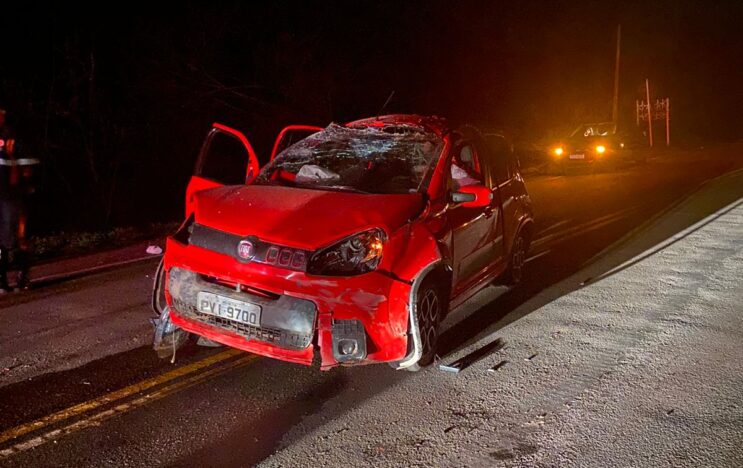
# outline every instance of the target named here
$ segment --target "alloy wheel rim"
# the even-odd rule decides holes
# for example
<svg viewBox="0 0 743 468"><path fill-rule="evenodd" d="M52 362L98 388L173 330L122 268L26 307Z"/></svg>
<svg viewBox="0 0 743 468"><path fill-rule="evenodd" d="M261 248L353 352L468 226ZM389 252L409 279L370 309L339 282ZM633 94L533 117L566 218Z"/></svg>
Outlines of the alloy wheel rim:
<svg viewBox="0 0 743 468"><path fill-rule="evenodd" d="M433 289L427 290L420 303L418 316L419 320L419 330L421 337L423 352L423 356L427 356L432 351L436 341L437 335L436 325L438 322L440 307L438 296Z"/></svg>
<svg viewBox="0 0 743 468"><path fill-rule="evenodd" d="M516 244L514 247L512 262L512 276L515 282L517 282L521 280L522 271L524 262L524 258L525 254L523 246L523 237L519 236L516 240Z"/></svg>

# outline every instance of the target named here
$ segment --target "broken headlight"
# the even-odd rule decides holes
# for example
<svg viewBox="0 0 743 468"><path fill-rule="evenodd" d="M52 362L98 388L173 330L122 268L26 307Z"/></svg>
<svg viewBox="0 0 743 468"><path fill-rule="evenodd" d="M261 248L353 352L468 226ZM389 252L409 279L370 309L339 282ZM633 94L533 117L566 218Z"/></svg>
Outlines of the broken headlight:
<svg viewBox="0 0 743 468"><path fill-rule="evenodd" d="M318 251L311 257L307 269L308 274L332 276L347 276L365 273L376 269L381 261L384 243L387 239L383 229L375 228L346 238L331 246Z"/></svg>

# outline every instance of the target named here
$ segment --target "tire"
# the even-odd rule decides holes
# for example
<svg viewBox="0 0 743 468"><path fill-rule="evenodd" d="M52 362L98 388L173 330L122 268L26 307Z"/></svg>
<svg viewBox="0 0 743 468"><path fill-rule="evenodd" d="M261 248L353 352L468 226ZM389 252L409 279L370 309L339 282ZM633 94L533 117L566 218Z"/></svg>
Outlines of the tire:
<svg viewBox="0 0 743 468"><path fill-rule="evenodd" d="M511 286L515 286L521 283L523 276L523 271L528 247L528 243L522 231L519 231L514 241L511 251L509 262L509 264L505 278L505 284Z"/></svg>
<svg viewBox="0 0 743 468"><path fill-rule="evenodd" d="M416 312L421 341L423 352L418 362L406 369L410 371L417 371L433 363L436 353L436 347L438 339L439 327L444 311L444 297L438 287L431 281L425 281L418 292L416 301Z"/></svg>

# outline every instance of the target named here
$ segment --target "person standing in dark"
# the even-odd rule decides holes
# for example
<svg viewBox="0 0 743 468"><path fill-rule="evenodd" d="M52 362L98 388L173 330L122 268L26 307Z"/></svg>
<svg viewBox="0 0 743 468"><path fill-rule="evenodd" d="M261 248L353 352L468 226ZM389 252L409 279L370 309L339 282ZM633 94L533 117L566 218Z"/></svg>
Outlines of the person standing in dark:
<svg viewBox="0 0 743 468"><path fill-rule="evenodd" d="M16 141L13 133L5 121L6 113L4 109L0 109L0 294L10 291L7 275L12 254L19 270L16 290L24 290L29 288L30 284L29 272L30 266L30 258L29 245L26 235L28 197L35 191L34 182L34 170L39 161L35 159L17 157Z"/></svg>

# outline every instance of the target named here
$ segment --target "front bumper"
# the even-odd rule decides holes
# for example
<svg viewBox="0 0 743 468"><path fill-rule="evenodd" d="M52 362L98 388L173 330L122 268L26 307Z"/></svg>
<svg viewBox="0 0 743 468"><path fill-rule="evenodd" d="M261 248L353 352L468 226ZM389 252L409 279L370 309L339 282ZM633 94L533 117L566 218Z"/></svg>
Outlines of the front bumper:
<svg viewBox="0 0 743 468"><path fill-rule="evenodd" d="M313 337L317 311L313 302L282 295L275 298L263 297L251 294L248 301L260 307L262 311L262 319L259 327L200 312L197 306L197 296L199 292L208 292L240 301L246 300L246 294L223 285L210 282L203 276L192 271L180 268L171 268L169 272L168 291L172 299L172 305L183 317L242 335L247 339L268 343L284 349L295 350L303 350L309 346Z"/></svg>
<svg viewBox="0 0 743 468"><path fill-rule="evenodd" d="M341 364L345 365L396 361L405 357L407 349L408 308L409 284L377 272L351 277L317 277L268 265L241 263L229 255L191 245L183 245L169 238L164 262L166 270L166 298L171 309L173 322L185 330L232 347L275 358L308 365L312 363L315 345L319 346L323 370ZM198 312L196 297L200 290L259 305L262 310L260 326L252 326Z"/></svg>
<svg viewBox="0 0 743 468"><path fill-rule="evenodd" d="M566 164L588 164L603 160L606 155L599 155L592 150L573 150L566 153L562 159L562 162ZM580 155L583 157L576 157Z"/></svg>

